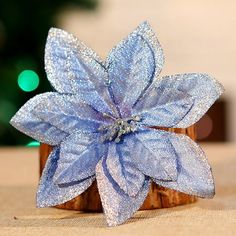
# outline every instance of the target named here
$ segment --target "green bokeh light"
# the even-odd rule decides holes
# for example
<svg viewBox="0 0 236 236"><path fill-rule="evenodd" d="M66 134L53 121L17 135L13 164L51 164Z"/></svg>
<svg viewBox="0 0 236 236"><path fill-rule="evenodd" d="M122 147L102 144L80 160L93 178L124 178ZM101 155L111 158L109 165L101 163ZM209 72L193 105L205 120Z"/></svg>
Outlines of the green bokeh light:
<svg viewBox="0 0 236 236"><path fill-rule="evenodd" d="M38 87L39 83L39 77L36 72L35 72L32 70L24 70L19 74L18 79L18 84L21 89L26 92L30 92L34 90Z"/></svg>
<svg viewBox="0 0 236 236"><path fill-rule="evenodd" d="M30 147L37 147L41 144L40 143L36 141L32 141L30 142L25 146Z"/></svg>

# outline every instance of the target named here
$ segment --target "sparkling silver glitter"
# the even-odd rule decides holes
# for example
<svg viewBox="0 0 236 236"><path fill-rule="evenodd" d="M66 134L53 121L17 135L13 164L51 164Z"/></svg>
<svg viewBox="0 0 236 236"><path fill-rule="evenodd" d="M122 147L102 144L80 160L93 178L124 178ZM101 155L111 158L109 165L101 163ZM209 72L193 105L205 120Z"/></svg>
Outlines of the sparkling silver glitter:
<svg viewBox="0 0 236 236"><path fill-rule="evenodd" d="M100 140L101 142L110 141L114 140L117 144L118 143L121 141L121 137L132 132L134 132L138 130L138 125L137 123L141 120L140 116L134 116L132 117L123 119L119 118L115 120L113 124L107 125L101 125L97 130L102 133L103 133L103 135Z"/></svg>
<svg viewBox="0 0 236 236"><path fill-rule="evenodd" d="M53 28L49 32L45 52L45 67L48 79L56 91L38 95L28 101L9 122L17 129L37 140L54 146L53 150L49 157L41 178L37 194L37 207L44 207L56 205L70 200L83 192L97 179L98 187L105 215L109 226L113 226L123 223L135 213L141 206L147 195L151 179L160 185L193 195L210 198L214 196L214 182L209 164L204 153L200 147L186 136L150 128L154 126L186 128L199 120L223 92L223 88L221 84L207 74L193 73L174 75L157 78L164 63L164 55L160 44L148 23L144 22L126 38L111 50L105 63L90 49L72 35L62 30Z"/></svg>

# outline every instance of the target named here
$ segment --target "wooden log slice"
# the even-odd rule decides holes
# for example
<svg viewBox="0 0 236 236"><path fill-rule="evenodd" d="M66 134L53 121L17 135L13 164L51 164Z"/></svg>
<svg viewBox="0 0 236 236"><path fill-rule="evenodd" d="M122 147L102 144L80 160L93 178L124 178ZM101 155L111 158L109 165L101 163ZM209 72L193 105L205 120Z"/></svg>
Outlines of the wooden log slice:
<svg viewBox="0 0 236 236"><path fill-rule="evenodd" d="M160 186L152 182L149 191L148 195L142 206L140 210L154 209L161 208L165 208L192 203L198 199L194 196L188 195L183 193ZM98 191L97 184L95 180L92 185L83 193L75 198L65 203L55 206L58 208L65 209L69 209L82 211L86 211L101 212L102 208L100 197ZM49 154L53 148L46 144L40 144L40 175L41 175ZM195 132L195 128L196 127L192 126L186 129L172 128L160 128L158 129L166 130L177 133L186 134L195 141L196 136Z"/></svg>

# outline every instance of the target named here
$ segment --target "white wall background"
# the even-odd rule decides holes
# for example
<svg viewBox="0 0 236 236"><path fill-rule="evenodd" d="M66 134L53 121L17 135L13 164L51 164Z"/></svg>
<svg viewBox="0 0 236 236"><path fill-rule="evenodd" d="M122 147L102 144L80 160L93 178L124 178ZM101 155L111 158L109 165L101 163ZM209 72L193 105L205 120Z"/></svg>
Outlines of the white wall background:
<svg viewBox="0 0 236 236"><path fill-rule="evenodd" d="M76 35L89 46L93 48L102 58L105 58L110 49L136 27L140 23L145 20L148 20L157 34L164 50L166 61L164 69L163 67L162 75L188 72L205 72L214 76L223 83L226 89L224 96L229 102L229 114L228 119L230 130L230 139L236 141L236 109L236 24L236 1L232 0L144 0L100 0L97 11L87 13L72 9L64 11L58 18L58 25L62 28Z"/></svg>

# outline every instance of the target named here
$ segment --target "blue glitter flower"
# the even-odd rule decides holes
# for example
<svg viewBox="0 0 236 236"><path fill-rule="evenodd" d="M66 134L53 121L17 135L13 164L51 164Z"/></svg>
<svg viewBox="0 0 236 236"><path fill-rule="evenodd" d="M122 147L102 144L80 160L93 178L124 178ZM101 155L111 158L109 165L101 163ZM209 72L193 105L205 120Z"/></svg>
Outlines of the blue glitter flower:
<svg viewBox="0 0 236 236"><path fill-rule="evenodd" d="M214 183L210 167L204 153L199 146L188 137L184 135L153 129L152 126L186 128L198 121L221 94L224 89L217 81L206 74L193 73L168 76L157 78L164 63L163 52L159 43L148 23L145 22L120 43L112 49L105 63L90 49L72 35L59 29L51 28L47 41L45 53L45 65L48 78L56 92L50 92L37 95L26 103L11 120L11 124L19 130L39 141L54 146L42 175L37 194L37 207L45 207L60 204L74 198L86 190L96 178L103 207L108 225L112 226L120 224L132 216L141 206L147 195L151 180L159 185L201 197L214 197Z"/></svg>

